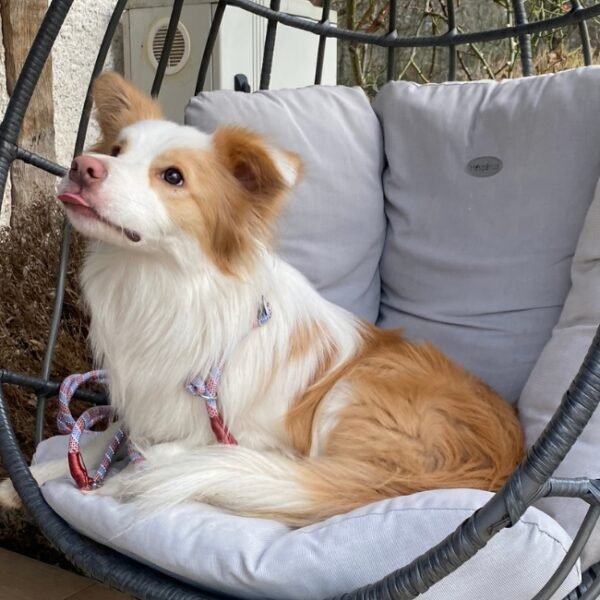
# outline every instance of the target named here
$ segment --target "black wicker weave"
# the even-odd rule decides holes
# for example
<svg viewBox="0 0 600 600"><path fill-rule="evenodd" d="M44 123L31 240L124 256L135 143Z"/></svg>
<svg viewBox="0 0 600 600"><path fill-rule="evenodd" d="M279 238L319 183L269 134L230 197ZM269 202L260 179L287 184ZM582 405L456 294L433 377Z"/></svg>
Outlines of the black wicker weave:
<svg viewBox="0 0 600 600"><path fill-rule="evenodd" d="M517 522L528 506L544 495L583 498L591 506L570 550L552 578L533 600L549 599L575 563L600 516L600 480L552 478L553 473L590 419L600 400L600 329L580 369L550 423L501 491L441 543L409 564L379 581L339 597L347 600L372 599L407 599L416 597L473 556L500 530ZM48 538L75 564L92 577L137 597L157 600L226 598L222 594L191 587L96 543L77 533L46 504L18 446L4 403L3 385L19 385L36 394L38 405L36 440L41 440L43 418L47 399L57 393L58 385L48 380L60 321L70 240L70 226L65 222L52 322L41 372L37 377L0 370L0 455L25 506ZM279 11L280 0L271 0L269 9L250 0L219 0L198 75L197 91L202 90L223 15L228 6L235 6L268 19L260 83L261 89L268 89L276 36L279 23L319 35L315 82L320 83L327 38L387 47L387 75L390 80L395 74L396 48L441 46L448 49L448 80L456 78L457 46L470 43L516 38L519 42L522 71L525 76L533 73L530 34L574 25L578 27L585 64L591 63L591 49L586 21L600 14L600 2L585 8L576 0L566 3L569 9L560 17L528 23L523 0L512 0L516 26L477 32L459 33L455 21L455 2L447 0L449 31L437 37L399 37L397 33L397 0L390 0L387 33L381 34L351 31L329 24L330 0L323 0L321 21L312 21ZM57 164L18 146L17 139L31 96L73 0L53 0L24 65L0 128L0 202L11 163L15 160L24 161L57 176L62 176L66 170ZM174 0L167 36L151 91L155 97L159 93L184 0ZM98 53L90 81L101 71L110 45L127 0L118 0ZM585 573L582 584L567 599L583 598L587 600L600 597L600 567L594 566ZM83 150L91 107L89 89L80 121L74 155ZM82 391L75 396L93 403L106 403L105 397Z"/></svg>

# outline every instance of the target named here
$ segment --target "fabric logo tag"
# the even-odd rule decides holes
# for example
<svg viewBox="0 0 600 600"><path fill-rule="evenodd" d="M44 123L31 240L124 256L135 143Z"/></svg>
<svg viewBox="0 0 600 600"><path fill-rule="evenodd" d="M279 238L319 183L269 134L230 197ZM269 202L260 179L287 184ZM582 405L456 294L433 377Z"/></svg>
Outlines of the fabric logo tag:
<svg viewBox="0 0 600 600"><path fill-rule="evenodd" d="M490 177L495 175L501 171L503 164L499 158L491 156L483 156L472 159L467 165L466 170L469 175L476 177Z"/></svg>

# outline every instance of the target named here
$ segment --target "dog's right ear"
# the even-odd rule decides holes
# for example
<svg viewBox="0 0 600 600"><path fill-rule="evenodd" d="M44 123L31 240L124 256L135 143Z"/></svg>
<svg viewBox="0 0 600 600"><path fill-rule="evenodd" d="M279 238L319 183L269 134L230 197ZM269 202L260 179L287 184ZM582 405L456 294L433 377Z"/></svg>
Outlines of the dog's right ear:
<svg viewBox="0 0 600 600"><path fill-rule="evenodd" d="M96 79L92 88L92 95L96 109L96 119L100 127L102 138L94 148L96 152L108 153L117 140L120 131L125 127L141 120L162 119L162 113L158 103L115 72L105 72Z"/></svg>

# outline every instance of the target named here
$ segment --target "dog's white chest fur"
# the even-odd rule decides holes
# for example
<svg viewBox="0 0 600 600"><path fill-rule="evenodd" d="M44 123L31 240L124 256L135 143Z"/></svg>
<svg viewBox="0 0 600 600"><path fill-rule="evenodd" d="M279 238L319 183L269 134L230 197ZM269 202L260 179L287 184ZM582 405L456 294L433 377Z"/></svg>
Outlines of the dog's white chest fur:
<svg viewBox="0 0 600 600"><path fill-rule="evenodd" d="M225 368L219 390L219 403L226 423L241 444L255 449L278 448L286 445L284 416L299 394L308 384L316 367L319 353L310 353L291 366L281 359L288 354L292 324L315 318L326 321L339 321L340 310L307 293L304 279L290 267L270 255L252 282L243 282L216 273L210 265L198 265L200 259L192 245L181 248L180 259L162 263L156 258L138 252L127 253L98 242L91 249L82 276L83 289L92 314L90 335L95 358L109 373L112 402L135 442L143 446L174 440L184 440L195 446L214 442L203 400L186 392L185 383L194 376L206 376L212 367L225 358ZM252 328L263 294L273 306L273 317L264 327ZM341 328L337 346L343 349L340 358L355 347L351 328Z"/></svg>

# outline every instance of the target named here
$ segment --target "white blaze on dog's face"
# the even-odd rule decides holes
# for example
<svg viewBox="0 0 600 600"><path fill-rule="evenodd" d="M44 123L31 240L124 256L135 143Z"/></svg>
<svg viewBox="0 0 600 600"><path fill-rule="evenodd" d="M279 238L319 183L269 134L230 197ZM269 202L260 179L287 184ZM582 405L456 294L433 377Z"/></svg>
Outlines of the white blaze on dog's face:
<svg viewBox="0 0 600 600"><path fill-rule="evenodd" d="M108 73L99 77L94 86L94 97L102 138L94 152L76 158L59 188L59 196L74 227L83 234L126 249L167 253L172 242L186 236L197 241L201 250L222 272L233 273L253 256L260 245L268 242L270 226L279 212L285 194L296 182L301 166L296 155L272 148L256 134L237 128L222 128L210 136L195 129L162 120L159 106L115 73Z"/></svg>

